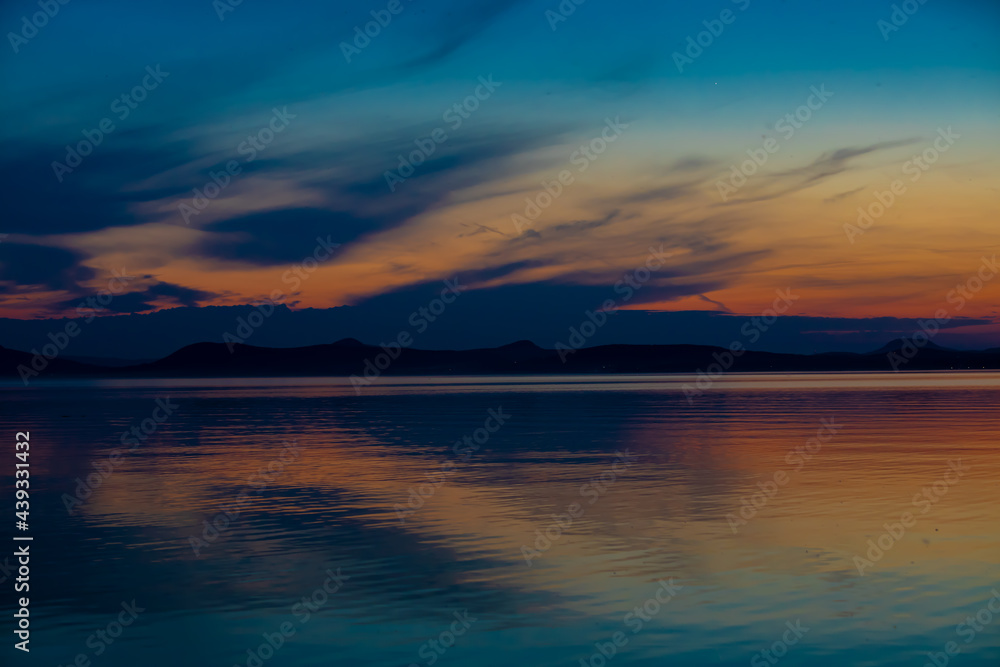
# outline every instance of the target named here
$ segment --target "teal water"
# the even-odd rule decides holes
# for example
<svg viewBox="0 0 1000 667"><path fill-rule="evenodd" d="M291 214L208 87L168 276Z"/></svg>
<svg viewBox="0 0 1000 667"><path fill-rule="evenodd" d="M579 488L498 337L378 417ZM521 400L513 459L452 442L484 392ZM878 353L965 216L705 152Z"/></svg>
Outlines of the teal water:
<svg viewBox="0 0 1000 667"><path fill-rule="evenodd" d="M9 443L17 431L31 431L31 664L70 665L81 654L94 665L372 665L915 665L940 661L971 667L1000 665L1000 373L964 374L729 376L689 404L678 377L383 379L358 396L342 379L70 383L0 388L0 415ZM12 499L12 456L3 495Z"/></svg>

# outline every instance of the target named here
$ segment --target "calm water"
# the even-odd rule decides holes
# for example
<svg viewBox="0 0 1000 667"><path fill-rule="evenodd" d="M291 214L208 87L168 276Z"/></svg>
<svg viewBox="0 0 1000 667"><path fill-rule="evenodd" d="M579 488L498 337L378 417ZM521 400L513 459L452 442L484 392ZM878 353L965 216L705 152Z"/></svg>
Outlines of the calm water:
<svg viewBox="0 0 1000 667"><path fill-rule="evenodd" d="M921 665L956 641L955 666L1000 665L1000 616L986 606L1000 588L1000 373L980 374L760 376L729 377L689 403L678 377L385 379L358 395L341 380L172 381L0 388L4 438L31 431L32 653L26 664L69 665L81 653L95 665L159 666L194 665L568 665ZM79 505L70 499L95 466L114 471L99 483ZM157 398L177 407L146 436ZM871 539L887 547L866 564ZM12 498L10 470L4 469L3 498ZM144 439L120 441L134 425ZM121 611L135 600L136 618Z"/></svg>

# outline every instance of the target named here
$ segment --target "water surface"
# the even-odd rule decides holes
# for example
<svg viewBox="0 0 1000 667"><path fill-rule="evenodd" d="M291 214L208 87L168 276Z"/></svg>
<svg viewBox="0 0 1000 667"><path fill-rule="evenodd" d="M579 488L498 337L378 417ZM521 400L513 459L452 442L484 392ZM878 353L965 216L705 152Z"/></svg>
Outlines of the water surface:
<svg viewBox="0 0 1000 667"><path fill-rule="evenodd" d="M689 403L682 390L691 377L383 378L359 395L339 378L81 382L0 388L5 437L30 429L32 473L32 664L65 665L82 652L95 665L258 665L329 665L603 665L764 665L763 649L786 665L922 665L953 640L961 651L953 665L1000 665L1000 613L975 631L961 624L985 608L1000 586L1000 420L1000 373L930 374L729 375ZM95 637L134 600L141 613L111 643ZM109 465L112 472L77 504L78 481ZM867 565L859 561L880 538L889 547ZM158 399L172 411L160 424L153 419ZM280 648L259 650L268 634ZM913 514L901 533L892 525Z"/></svg>

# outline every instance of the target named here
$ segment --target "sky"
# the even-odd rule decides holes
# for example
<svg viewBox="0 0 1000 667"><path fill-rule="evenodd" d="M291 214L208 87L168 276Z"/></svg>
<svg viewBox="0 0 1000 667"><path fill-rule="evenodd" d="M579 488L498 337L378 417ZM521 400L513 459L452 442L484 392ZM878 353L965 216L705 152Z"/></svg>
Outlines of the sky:
<svg viewBox="0 0 1000 667"><path fill-rule="evenodd" d="M105 313L148 313L171 308L253 304L276 298L293 310L352 307L371 313L392 302L404 316L452 280L461 281L464 309L453 323L465 338L447 344L471 348L489 337L476 335L477 303L512 322L504 336L528 338L532 316L566 304L660 313L755 316L771 308L779 291L797 295L784 314L802 319L801 331L839 336L864 331L874 339L895 337L873 318L927 318L946 313L950 341L960 346L996 346L1000 338L1000 269L992 269L1000 244L1000 4L986 0L912 0L906 3L733 0L706 2L488 0L474 3L404 0L348 3L181 0L144 2L70 1L43 17L38 3L16 0L0 7L2 106L0 180L7 194L0 229L0 317L26 319L74 316L81 301L107 287L116 273L130 276ZM638 285L626 299L621 280Z"/></svg>

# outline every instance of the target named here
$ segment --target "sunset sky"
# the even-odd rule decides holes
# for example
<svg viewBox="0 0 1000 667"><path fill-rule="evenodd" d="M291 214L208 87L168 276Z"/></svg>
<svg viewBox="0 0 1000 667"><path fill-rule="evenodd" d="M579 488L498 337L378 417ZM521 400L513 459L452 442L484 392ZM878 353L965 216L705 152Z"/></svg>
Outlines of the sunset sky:
<svg viewBox="0 0 1000 667"><path fill-rule="evenodd" d="M136 276L112 307L115 312L146 312L175 307L255 303L282 289L292 309L361 305L459 277L468 290L515 312L527 300L536 308L587 293L596 307L661 244L667 260L622 308L759 315L784 288L799 295L787 315L835 318L927 318L940 309L975 321L955 331L975 342L1000 340L1000 276L984 282L959 311L947 296L1000 251L1000 4L989 0L912 0L894 25L892 2L724 0L701 2L601 1L368 2L356 3L153 0L146 2L69 2L34 33L21 18L39 11L36 2L4 2L0 22L6 36L0 68L4 93L0 177L7 191L0 241L0 316L23 319L72 315L78 301L104 288L114 269ZM285 273L314 255L318 239L338 245L316 270L291 281ZM101 139L79 162L67 152L89 136ZM876 212L893 199L865 230L858 226L859 207ZM363 39L356 30L379 18L386 24ZM420 165L396 171L417 150ZM753 155L746 178L731 175Z"/></svg>

